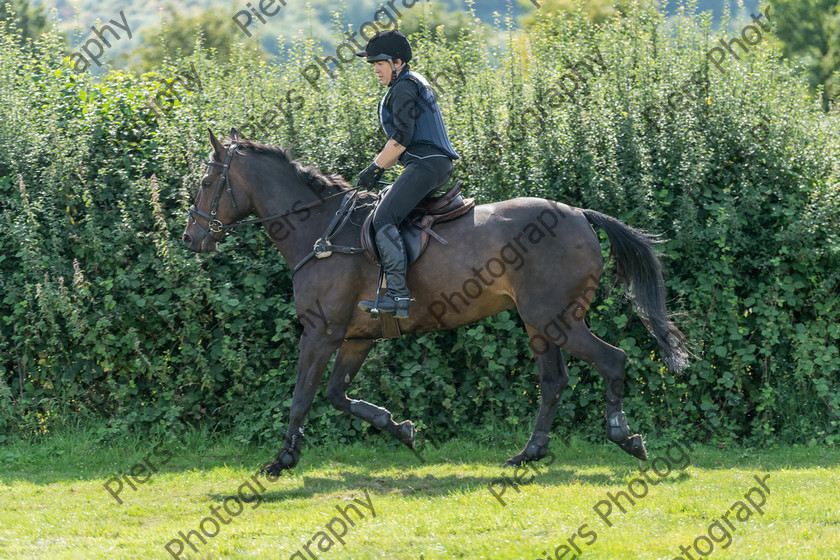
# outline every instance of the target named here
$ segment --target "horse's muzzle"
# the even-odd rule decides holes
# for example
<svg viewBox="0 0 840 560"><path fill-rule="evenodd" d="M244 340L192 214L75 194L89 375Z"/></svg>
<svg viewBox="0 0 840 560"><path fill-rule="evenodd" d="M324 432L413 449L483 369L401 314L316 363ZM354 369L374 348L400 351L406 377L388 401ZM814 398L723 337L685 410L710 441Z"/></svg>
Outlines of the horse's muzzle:
<svg viewBox="0 0 840 560"><path fill-rule="evenodd" d="M210 232L196 223L189 223L182 237L182 241L186 247L195 252L200 253L205 253L217 251L217 240L212 236Z"/></svg>

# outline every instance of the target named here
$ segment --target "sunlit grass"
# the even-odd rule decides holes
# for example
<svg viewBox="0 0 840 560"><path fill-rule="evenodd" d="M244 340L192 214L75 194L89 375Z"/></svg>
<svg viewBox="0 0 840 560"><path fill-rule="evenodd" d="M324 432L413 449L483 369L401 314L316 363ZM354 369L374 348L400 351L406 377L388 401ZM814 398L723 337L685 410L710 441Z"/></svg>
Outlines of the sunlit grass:
<svg viewBox="0 0 840 560"><path fill-rule="evenodd" d="M659 484L640 484L639 463L612 446L573 442L571 446L554 445L555 461L528 471L502 470L499 465L519 448L513 442L483 447L464 440L422 451L425 465L407 450L392 447L384 436L367 445L308 448L300 467L274 481L252 477L260 465L272 458L275 449L244 448L233 440L191 434L184 445L173 441L155 450L157 440L132 440L101 449L79 436L55 436L33 444L13 442L0 451L0 552L2 558L171 558L164 547L183 533L204 529L215 537L191 537L197 553L186 544L180 558L313 558L393 559L510 558L676 558L684 545L696 559L695 541L705 553L711 543L715 558L832 558L840 547L840 451L811 448L759 450L696 448L683 455L674 448L651 449L652 465L664 474L667 460L671 472L661 477L649 469L648 477ZM119 504L103 486L115 471L125 471L146 459L159 470L134 490L124 483ZM763 515L753 511L744 495L769 473ZM593 506L610 502L609 492L617 499L605 522ZM745 502L751 513L740 521L730 510L737 501ZM519 486L497 481L501 476L524 481ZM731 524L728 538L722 518L728 511ZM496 499L487 488L495 480ZM721 529L708 527L719 519Z"/></svg>

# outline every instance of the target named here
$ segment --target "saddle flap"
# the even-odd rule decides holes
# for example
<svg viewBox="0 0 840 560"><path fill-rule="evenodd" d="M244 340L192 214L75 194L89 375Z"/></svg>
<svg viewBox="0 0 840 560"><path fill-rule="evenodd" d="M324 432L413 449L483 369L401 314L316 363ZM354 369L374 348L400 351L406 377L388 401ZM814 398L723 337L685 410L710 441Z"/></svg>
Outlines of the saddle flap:
<svg viewBox="0 0 840 560"><path fill-rule="evenodd" d="M409 265L416 261L420 256L428 243L428 234L422 229L418 227L409 221L401 223L399 228L406 252L407 264ZM365 254L372 263L379 264L379 256L374 237L373 224L372 226L374 212L370 212L364 221L361 230L361 245L365 250Z"/></svg>

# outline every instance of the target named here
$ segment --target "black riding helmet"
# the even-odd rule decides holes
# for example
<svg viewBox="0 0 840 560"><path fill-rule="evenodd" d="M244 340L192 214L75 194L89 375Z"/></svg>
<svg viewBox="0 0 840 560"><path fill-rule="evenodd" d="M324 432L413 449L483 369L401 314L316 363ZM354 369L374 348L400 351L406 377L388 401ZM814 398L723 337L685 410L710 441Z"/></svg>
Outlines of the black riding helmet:
<svg viewBox="0 0 840 560"><path fill-rule="evenodd" d="M368 42L364 51L357 52L355 56L365 57L368 63L393 59L399 59L406 63L410 61L412 57L411 47L407 39L402 33L397 30L387 30L376 33Z"/></svg>

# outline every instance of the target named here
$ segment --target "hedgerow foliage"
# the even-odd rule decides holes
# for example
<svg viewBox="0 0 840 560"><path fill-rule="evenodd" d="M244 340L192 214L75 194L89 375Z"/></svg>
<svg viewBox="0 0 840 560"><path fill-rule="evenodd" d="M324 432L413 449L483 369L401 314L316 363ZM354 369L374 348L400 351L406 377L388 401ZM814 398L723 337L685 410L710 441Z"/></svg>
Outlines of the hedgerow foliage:
<svg viewBox="0 0 840 560"><path fill-rule="evenodd" d="M837 443L840 385L838 284L840 280L840 190L837 185L840 144L838 111L823 115L772 48L769 34L737 59L727 55L722 71L707 62L705 51L720 43L698 16L665 22L659 14L641 11L594 26L581 16L540 17L525 36L499 21L508 43L487 49L481 29L467 26L454 44L427 30L413 37L416 70L439 79L439 95L449 132L463 158L455 171L481 203L517 196L541 196L610 214L635 227L662 234L669 306L693 346L694 363L678 376L666 372L654 343L607 270L590 313L594 333L628 353L625 409L633 427L652 435L692 437L697 426L711 426L720 441ZM296 44L287 65L273 66L243 46L222 66L205 49L140 77L114 71L97 80L71 71L61 41L48 35L24 54L12 30L0 32L0 286L0 421L5 432L39 433L77 418L103 418L101 436L187 421L230 431L243 440L276 439L284 433L296 372L299 325L295 317L289 268L259 229L245 230L225 242L219 255L193 255L179 245L186 213L209 150L206 132L242 128L254 140L288 147L303 161L352 178L383 145L375 110L382 90L363 61L348 63L334 80L322 75L316 90L299 73L320 51L312 41ZM410 418L442 438L458 429L489 439L531 426L539 403L536 369L522 324L509 312L457 331L405 338L376 346L350 394L390 408L398 419ZM569 359L571 383L560 404L556 429L601 439L605 396L602 380L588 365ZM362 437L368 428L335 413L320 393L310 415L308 434L316 440L335 441ZM201 82L151 110L148 97L194 68ZM569 66L599 55L605 66L581 71L581 85L572 98L558 94L561 82L570 88ZM685 90L676 110L666 111L669 94ZM270 125L254 126L272 108L279 113Z"/></svg>

